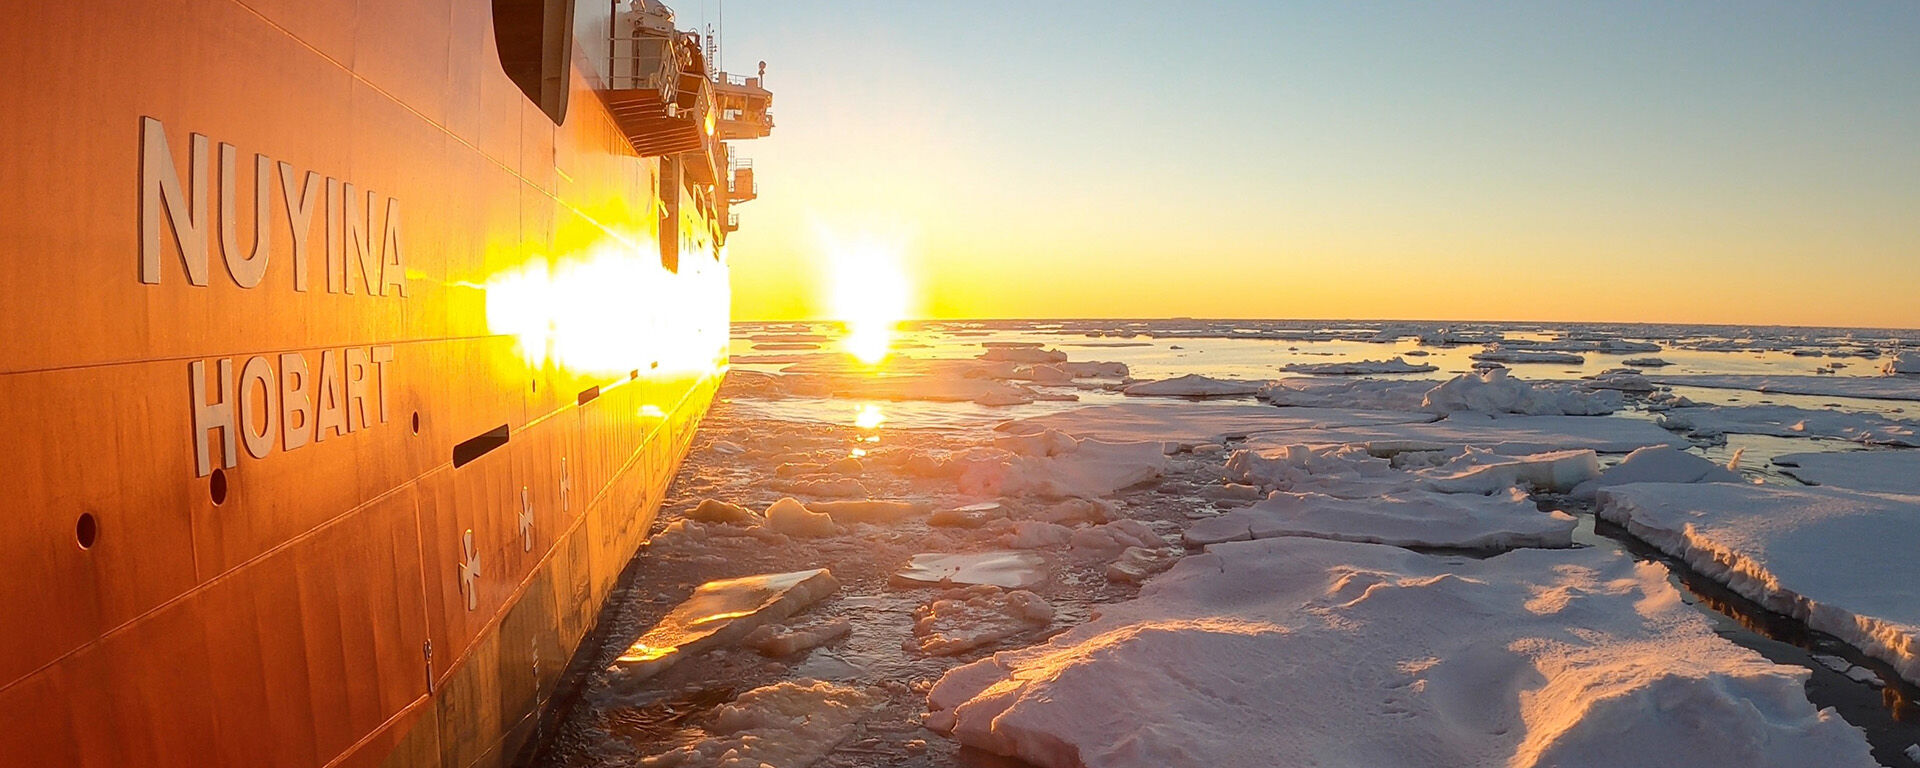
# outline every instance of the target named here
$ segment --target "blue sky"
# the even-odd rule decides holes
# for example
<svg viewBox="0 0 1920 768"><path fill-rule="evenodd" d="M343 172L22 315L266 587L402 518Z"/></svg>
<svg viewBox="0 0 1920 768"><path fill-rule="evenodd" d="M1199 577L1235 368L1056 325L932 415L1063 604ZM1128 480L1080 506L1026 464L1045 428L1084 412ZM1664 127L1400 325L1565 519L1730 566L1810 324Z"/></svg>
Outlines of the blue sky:
<svg viewBox="0 0 1920 768"><path fill-rule="evenodd" d="M944 316L1309 316L1762 322L1919 326L1920 223L1920 3L1481 3L797 2L727 1L724 61L737 72L767 59L779 124L776 136L741 147L758 160L764 197L742 209L746 228L733 241L736 318L818 316L818 229L882 231L898 242L917 279L920 314ZM682 25L718 20L719 2L679 5ZM1583 286L1586 302L1523 286ZM1650 296L1645 286L1673 281L1685 287Z"/></svg>

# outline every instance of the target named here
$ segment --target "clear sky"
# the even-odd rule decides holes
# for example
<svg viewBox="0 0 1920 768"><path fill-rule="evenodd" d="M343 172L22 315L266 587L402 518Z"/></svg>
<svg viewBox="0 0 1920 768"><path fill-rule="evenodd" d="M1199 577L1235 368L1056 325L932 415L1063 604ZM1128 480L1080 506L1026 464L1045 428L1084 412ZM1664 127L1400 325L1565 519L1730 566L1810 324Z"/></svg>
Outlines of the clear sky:
<svg viewBox="0 0 1920 768"><path fill-rule="evenodd" d="M740 208L744 227L731 241L736 320L828 317L828 243L864 238L896 245L913 288L909 314L921 317L1197 317L1507 319L1758 323L1920 327L1920 2L1438 2L1124 1L727 0L723 63L739 73L766 59L778 126L773 137L740 145L755 160L763 197ZM719 0L679 0L682 26L719 20Z"/></svg>

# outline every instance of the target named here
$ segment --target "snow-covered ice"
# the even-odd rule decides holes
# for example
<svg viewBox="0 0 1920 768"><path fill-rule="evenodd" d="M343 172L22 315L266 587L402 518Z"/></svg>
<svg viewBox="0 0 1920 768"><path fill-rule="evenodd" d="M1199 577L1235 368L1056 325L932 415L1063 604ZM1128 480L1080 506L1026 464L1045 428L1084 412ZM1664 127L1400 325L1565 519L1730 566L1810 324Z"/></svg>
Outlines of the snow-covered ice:
<svg viewBox="0 0 1920 768"><path fill-rule="evenodd" d="M1278 406L1338 408L1349 408L1390 411L1421 411L1426 395L1437 383L1428 380L1358 378L1292 377L1277 380L1260 390L1257 397Z"/></svg>
<svg viewBox="0 0 1920 768"><path fill-rule="evenodd" d="M1517 491L1496 495L1454 494L1414 490L1364 499L1344 499L1321 495L1277 492L1262 502L1216 517L1198 521L1184 533L1188 545L1200 546L1227 541L1294 536L1405 546L1493 549L1570 546L1576 519L1562 512L1541 512L1525 494Z"/></svg>
<svg viewBox="0 0 1920 768"><path fill-rule="evenodd" d="M1650 377L1658 384L1721 389L1737 389L1768 393L1873 399L1908 400L1920 401L1920 377L1904 376L1878 376L1868 377L1804 375L1697 374L1693 375L1658 375Z"/></svg>
<svg viewBox="0 0 1920 768"><path fill-rule="evenodd" d="M1417 483L1412 474L1395 469L1389 459L1370 455L1363 446L1338 444L1324 445L1290 444L1234 451L1224 467L1225 478L1232 483L1249 485L1257 489L1271 489L1290 492L1310 492L1346 498L1370 498L1413 488Z"/></svg>
<svg viewBox="0 0 1920 768"><path fill-rule="evenodd" d="M1511 364L1533 363L1579 365L1586 361L1581 355L1564 352L1525 348L1517 348L1501 344L1493 344L1482 351L1469 356L1473 360Z"/></svg>
<svg viewBox="0 0 1920 768"><path fill-rule="evenodd" d="M1182 397L1224 397L1254 395L1266 386L1268 382L1219 379L1198 374L1189 374L1178 377L1128 385L1121 390L1125 394L1131 396Z"/></svg>
<svg viewBox="0 0 1920 768"><path fill-rule="evenodd" d="M1731 483L1681 484L1650 483L1619 486L1599 491L1596 513L1663 551L1682 558L1706 576L1776 612L1796 618L1890 664L1906 679L1920 684L1920 556L1920 496L1874 494L1827 488L1794 488Z"/></svg>
<svg viewBox="0 0 1920 768"><path fill-rule="evenodd" d="M835 351L740 356L667 501L632 588L616 593L615 637L593 658L603 668L702 579L829 566L846 594L784 619L739 616L753 630L636 686L599 674L572 726L566 768L636 763L791 765L769 749L805 744L814 724L797 721L734 733L716 721L716 704L753 709L775 684L826 680L874 702L850 731L831 718L812 764L937 766L967 763L959 741L917 733L927 684L982 654L1046 656L965 697L990 741L1093 744L1085 764L1592 765L1861 764L1857 734L1803 699L1835 704L1870 731L1880 758L1897 763L1913 732L1854 696L1879 697L1872 670L1844 662L1812 682L1707 635L1698 625L1722 604L1675 598L1663 560L1635 567L1610 538L1626 536L1608 526L1588 535L1528 489L1585 494L1651 480L1739 480L1722 463L1701 458L1644 414L1710 398L1614 367L1627 354L1672 347L1687 371L1821 372L1820 387L1919 388L1910 375L1834 384L1833 357L1916 347L1920 339L1809 330L1464 325L1436 334L1432 323L1301 323L1192 320L934 323L902 331L908 341L876 372ZM1266 380L1280 363L1389 357L1414 336L1501 346L1521 353L1584 354L1591 363L1522 381L1503 371L1448 380L1478 348L1438 349L1414 359L1450 373ZM1159 586L1192 577L1233 581L1227 607L1125 621L1133 602L1160 600ZM1276 579L1218 564L1223 551L1284 545L1294 576ZM1379 541L1416 549L1525 550L1482 562L1463 556L1351 555L1388 548L1327 540ZM732 346L823 344L836 330L795 323ZM1737 438L1753 465L1802 440ZM1125 364L1068 360L1086 344L1113 346ZM1851 481L1887 480L1898 468L1857 467ZM1602 472L1598 455L1651 447ZM960 709L940 709L932 725L968 723ZM1747 631L1713 618L1718 632L1746 645ZM1075 701L1098 701L1088 723L1074 723ZM1255 392L1270 404L1197 399ZM758 512L784 495L796 497L772 520ZM1839 471L1816 457L1786 472ZM1118 695L1075 696L1098 679ZM929 582L896 576L910 562ZM1002 586L941 592L974 580ZM1100 734L1123 734L1111 753ZM1847 373L1879 374L1878 361Z"/></svg>
<svg viewBox="0 0 1920 768"><path fill-rule="evenodd" d="M1700 406L1667 410L1661 417L1662 426L1685 432L1693 437L1708 438L1730 433L1741 434L1837 439L1875 445L1920 446L1920 421L1901 420L1875 414L1832 410L1820 410L1781 405L1752 405L1748 406Z"/></svg>
<svg viewBox="0 0 1920 768"><path fill-rule="evenodd" d="M1783 473L1810 484L1873 492L1920 495L1920 450L1895 449L1889 450L1796 453L1774 457L1771 461Z"/></svg>
<svg viewBox="0 0 1920 768"><path fill-rule="evenodd" d="M1626 453L1651 445L1689 446L1688 441L1647 421L1619 418L1575 416L1514 416L1498 417L1463 411L1431 423L1391 424L1296 430L1281 433L1254 435L1246 444L1250 449L1297 443L1362 445L1379 456L1402 451L1430 451L1469 445L1511 455L1586 448L1602 453Z"/></svg>
<svg viewBox="0 0 1920 768"><path fill-rule="evenodd" d="M968 745L1049 768L1291 765L1525 768L1873 766L1863 735L1830 710L1815 710L1801 689L1807 670L1776 665L1718 636L1669 583L1664 568L1603 550L1521 550L1485 560L1432 557L1397 548L1302 538L1278 538L1215 545L1149 582L1134 601L1104 607L1097 618L1032 648L1003 652L948 672L928 694L929 724Z"/></svg>
<svg viewBox="0 0 1920 768"><path fill-rule="evenodd" d="M1425 395L1421 410L1441 414L1465 411L1495 414L1548 415L1601 415L1613 413L1623 407L1623 398L1616 392L1596 392L1570 386L1557 386L1534 384L1513 378L1506 369L1495 369L1476 374L1463 374L1437 386Z"/></svg>
<svg viewBox="0 0 1920 768"><path fill-rule="evenodd" d="M1110 581L1136 583L1141 583L1172 566L1182 554L1180 550L1173 548L1155 548L1129 547L1106 566L1106 576Z"/></svg>
<svg viewBox="0 0 1920 768"><path fill-rule="evenodd" d="M1385 374L1422 373L1438 370L1437 366L1424 363L1409 363L1401 357L1396 357L1389 360L1368 360L1306 364L1302 363L1288 364L1282 368L1288 372L1317 375L1362 375Z"/></svg>
<svg viewBox="0 0 1920 768"><path fill-rule="evenodd" d="M1585 449L1523 455L1508 455L1476 449L1469 449L1445 463L1419 472L1425 480L1424 486L1445 493L1492 494L1517 486L1545 492L1566 493L1583 483L1596 479L1600 473L1597 456L1594 451Z"/></svg>
<svg viewBox="0 0 1920 768"><path fill-rule="evenodd" d="M1227 441L1257 434L1295 430L1433 421L1435 417L1427 414L1324 408L1284 408L1248 403L1200 402L1192 403L1141 401L1084 406L1004 423L999 430L1013 434L1028 434L1053 429L1079 437L1113 441L1153 441L1174 446L1190 446Z"/></svg>
<svg viewBox="0 0 1920 768"><path fill-rule="evenodd" d="M1591 500L1600 488L1635 483L1653 482L1672 483L1723 482L1744 482L1743 478L1731 469L1695 454L1670 446L1663 445L1639 449L1630 454L1620 463L1604 470L1598 477L1580 484L1570 493L1575 499Z"/></svg>
<svg viewBox="0 0 1920 768"><path fill-rule="evenodd" d="M1413 380L1294 378L1277 380L1261 390L1258 397L1276 405L1360 408L1380 410L1414 411L1444 414L1460 411L1538 415L1605 415L1621 409L1625 403L1619 394L1594 392L1594 382L1530 382L1514 378L1502 367L1479 373L1464 374L1444 382Z"/></svg>
<svg viewBox="0 0 1920 768"><path fill-rule="evenodd" d="M1605 389L1644 395L1656 391L1659 386L1636 369L1609 369L1598 374L1585 377L1585 386L1594 389Z"/></svg>
<svg viewBox="0 0 1920 768"><path fill-rule="evenodd" d="M961 492L977 496L1033 495L1048 498L1096 498L1160 476L1166 470L1165 448L1157 442L1109 442L1096 439L1077 439L1056 430L1025 436L1040 438L1032 442L1015 444L1025 450L1008 454L1003 461L987 455L971 461L959 479Z"/></svg>

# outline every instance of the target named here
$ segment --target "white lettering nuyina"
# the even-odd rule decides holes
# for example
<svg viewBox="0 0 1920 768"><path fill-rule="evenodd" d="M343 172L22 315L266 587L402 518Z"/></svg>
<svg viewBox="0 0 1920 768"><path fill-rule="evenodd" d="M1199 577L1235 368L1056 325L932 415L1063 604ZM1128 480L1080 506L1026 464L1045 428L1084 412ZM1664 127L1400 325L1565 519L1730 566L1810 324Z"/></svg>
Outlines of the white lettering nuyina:
<svg viewBox="0 0 1920 768"><path fill-rule="evenodd" d="M240 164L237 151L231 144L219 144L217 227L221 253L228 274L237 286L250 289L262 284L276 250L273 241L274 191L277 187L290 233L291 285L296 292L308 290L310 253L317 208L325 210L320 222L328 293L374 296L407 295L398 201L312 171L300 174L290 165L256 153L253 164L250 227L254 236L250 247L241 244ZM209 284L209 197L213 185L208 137L191 133L186 161L187 179L185 186L161 121L145 116L141 120L140 182L141 188L138 278L143 284L160 285L169 250L177 254L189 285L205 287ZM173 248L169 249L162 229L171 229Z"/></svg>
<svg viewBox="0 0 1920 768"><path fill-rule="evenodd" d="M211 373L205 360L189 362L193 433L197 476L207 476L215 469L214 452L219 452L219 467L236 467L242 445L249 456L260 460L271 453L277 440L284 452L367 428L389 422L389 365L395 357L392 345L320 350L316 367L301 353L280 354L276 362L265 355L248 358L236 375L234 358L216 359Z"/></svg>

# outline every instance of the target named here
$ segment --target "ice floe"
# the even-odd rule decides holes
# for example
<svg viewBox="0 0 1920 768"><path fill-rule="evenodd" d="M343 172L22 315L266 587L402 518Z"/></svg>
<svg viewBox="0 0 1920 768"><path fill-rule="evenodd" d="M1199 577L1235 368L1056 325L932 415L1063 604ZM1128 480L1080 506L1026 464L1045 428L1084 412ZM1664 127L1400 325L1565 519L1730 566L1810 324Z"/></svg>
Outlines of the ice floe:
<svg viewBox="0 0 1920 768"><path fill-rule="evenodd" d="M973 452L963 455L964 468L958 479L960 490L967 495L988 497L1026 495L1048 498L1095 498L1159 477L1167 468L1165 448L1158 442L1111 442L1095 439L1079 439L1054 429L1023 435L1002 435L1012 449L998 449L998 454Z"/></svg>
<svg viewBox="0 0 1920 768"><path fill-rule="evenodd" d="M959 654L1028 631L1047 626L1052 620L1055 611L1045 600L1031 592L1023 590L1006 590L990 585L979 585L942 592L914 611L913 638L908 649L935 656Z"/></svg>
<svg viewBox="0 0 1920 768"><path fill-rule="evenodd" d="M1182 554L1180 550L1173 548L1153 548L1129 547L1114 560L1107 565L1105 574L1109 581L1133 583L1141 583L1172 566Z"/></svg>
<svg viewBox="0 0 1920 768"><path fill-rule="evenodd" d="M1068 361L1068 355L1061 351L1044 349L1042 344L1034 343L1011 342L989 342L983 345L987 348L977 357L982 360L1034 364L1043 364L1062 363Z"/></svg>
<svg viewBox="0 0 1920 768"><path fill-rule="evenodd" d="M686 515L687 519L711 523L742 523L754 521L758 516L751 510L742 506L715 499L705 499Z"/></svg>
<svg viewBox="0 0 1920 768"><path fill-rule="evenodd" d="M1188 374L1175 378L1131 384L1121 389L1124 395L1134 396L1185 397L1222 397L1251 395L1259 392L1266 386L1265 382L1218 379L1198 374Z"/></svg>
<svg viewBox="0 0 1920 768"><path fill-rule="evenodd" d="M814 648L837 642L849 636L852 630L851 622L843 618L817 619L794 626L775 624L765 624L755 629L742 638L741 644L770 657L789 657Z"/></svg>
<svg viewBox="0 0 1920 768"><path fill-rule="evenodd" d="M1633 535L1674 556L1681 557L1701 573L1776 612L1798 619L1892 665L1903 678L1920 684L1920 557L1920 496L1874 494L1836 489L1718 483L1710 484L1636 484L1604 489L1598 494L1597 515L1623 526Z"/></svg>
<svg viewBox="0 0 1920 768"><path fill-rule="evenodd" d="M1409 363L1401 357L1395 357L1389 360L1370 360L1308 364L1302 363L1288 364L1282 368L1288 372L1318 375L1360 375L1418 373L1430 372L1438 370L1437 366L1423 363Z"/></svg>
<svg viewBox="0 0 1920 768"><path fill-rule="evenodd" d="M836 591L840 585L825 568L800 571L742 577L709 582L698 587L693 594L634 642L611 666L612 680L625 686L639 683L688 656L737 641L760 626L785 619Z"/></svg>
<svg viewBox="0 0 1920 768"><path fill-rule="evenodd" d="M1587 448L1602 453L1628 453L1639 448L1654 445L1690 446L1690 442L1647 421L1608 417L1568 416L1514 416L1496 417L1472 412L1458 412L1438 421L1301 430L1255 435L1246 442L1248 448L1263 448L1296 443L1361 445L1378 456L1407 451L1432 451L1469 446L1511 455Z"/></svg>
<svg viewBox="0 0 1920 768"><path fill-rule="evenodd" d="M1418 471L1424 480L1424 486L1443 493L1492 494L1518 486L1538 491L1567 493L1582 483L1594 480L1600 475L1597 456L1593 450L1574 450L1524 455L1507 455L1471 448L1439 465Z"/></svg>
<svg viewBox="0 0 1920 768"><path fill-rule="evenodd" d="M1413 547L1438 547L1476 549L1570 546L1576 519L1562 512L1541 512L1525 494L1517 490L1491 495L1441 493L1413 490L1363 499L1343 499L1323 495L1278 492L1254 505L1194 523L1185 533L1186 544L1198 546L1230 541L1287 536L1297 536Z"/></svg>
<svg viewBox="0 0 1920 768"><path fill-rule="evenodd" d="M1429 414L1328 408L1283 408L1249 403L1140 401L1084 406L1044 415L1011 421L1001 425L999 431L1011 434L1030 434L1052 429L1080 437L1114 441L1155 441L1172 448L1222 442L1257 434L1330 427L1345 427L1432 421L1435 417Z"/></svg>
<svg viewBox="0 0 1920 768"><path fill-rule="evenodd" d="M785 535L809 538L836 535L841 530L830 515L810 510L807 506L790 497L783 497L768 507L764 516L764 524L768 529Z"/></svg>
<svg viewBox="0 0 1920 768"><path fill-rule="evenodd" d="M1581 483L1570 493L1575 499L1591 500L1600 488L1635 483L1651 482L1674 483L1723 482L1745 482L1741 476L1727 467L1672 446L1663 445L1639 449L1630 454L1620 463L1605 470L1596 478Z"/></svg>
<svg viewBox="0 0 1920 768"><path fill-rule="evenodd" d="M1136 600L1104 607L1097 618L1035 647L1000 653L949 672L928 692L929 724L971 746L1050 768L1295 765L1526 768L1874 766L1861 731L1807 701L1802 686L1808 671L1776 665L1714 634L1712 625L1684 602L1661 567L1602 550L1521 550L1485 560L1434 557L1392 547L1289 537L1217 544L1149 581Z"/></svg>
<svg viewBox="0 0 1920 768"><path fill-rule="evenodd" d="M1260 390L1257 397L1278 406L1346 408L1393 411L1421 411L1427 394L1436 386L1436 382L1424 380L1359 378L1349 379L1314 377L1295 377L1276 380Z"/></svg>
<svg viewBox="0 0 1920 768"><path fill-rule="evenodd" d="M1010 589L1031 589L1047 581L1047 557L1028 551L988 551L967 553L934 553L914 555L906 566L895 574L896 581L920 585L990 585Z"/></svg>
<svg viewBox="0 0 1920 768"><path fill-rule="evenodd" d="M1651 377L1658 384L1721 389L1737 389L1768 393L1898 400L1920 400L1920 377L1903 376L1854 377L1850 376L1721 374L1698 374L1694 375L1658 375Z"/></svg>
<svg viewBox="0 0 1920 768"><path fill-rule="evenodd" d="M1659 386L1635 369L1609 369L1598 374L1585 377L1585 386L1594 389L1606 389L1638 394L1647 394L1657 390Z"/></svg>
<svg viewBox="0 0 1920 768"><path fill-rule="evenodd" d="M1782 473L1812 485L1827 486L1863 491L1920 495L1920 450L1889 450L1799 453L1776 456L1771 461Z"/></svg>
<svg viewBox="0 0 1920 768"><path fill-rule="evenodd" d="M1257 488L1293 492L1311 492L1346 498L1371 498L1412 488L1417 482L1412 475L1394 468L1390 459L1370 455L1363 446L1342 444L1326 445L1293 444L1234 451L1224 466L1225 479Z"/></svg>
<svg viewBox="0 0 1920 768"><path fill-rule="evenodd" d="M1751 406L1700 406L1665 410L1660 423L1668 429L1683 431L1692 437L1711 438L1730 433L1848 440L1865 444L1904 446L1920 446L1920 421L1898 420L1876 414L1812 409L1780 405L1755 405Z"/></svg>
<svg viewBox="0 0 1920 768"><path fill-rule="evenodd" d="M1495 344L1489 346L1483 351L1469 355L1472 360L1510 364L1533 363L1579 365L1584 363L1585 359L1581 355L1563 352L1526 348L1518 348L1503 344Z"/></svg>
<svg viewBox="0 0 1920 768"><path fill-rule="evenodd" d="M1436 413L1451 413L1461 411L1498 414L1547 415L1601 415L1613 413L1623 407L1622 397L1616 392L1596 392L1565 385L1557 386L1531 383L1513 378L1502 368L1475 374L1463 374L1438 385L1425 395L1421 410Z"/></svg>

